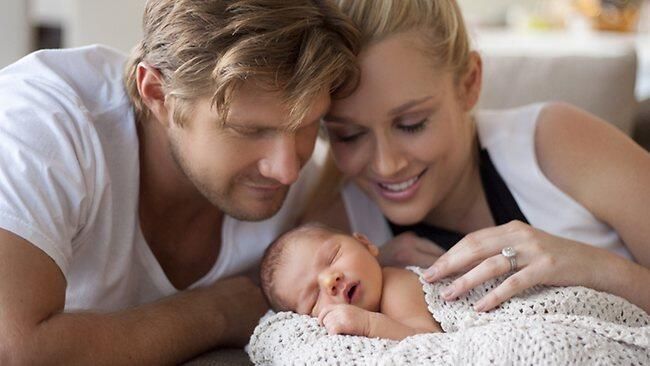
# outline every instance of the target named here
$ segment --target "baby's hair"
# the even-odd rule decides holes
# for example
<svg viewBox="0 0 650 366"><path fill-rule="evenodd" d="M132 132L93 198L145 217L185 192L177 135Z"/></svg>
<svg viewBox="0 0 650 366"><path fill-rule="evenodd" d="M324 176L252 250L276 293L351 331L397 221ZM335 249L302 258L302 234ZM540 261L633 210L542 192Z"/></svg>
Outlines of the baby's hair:
<svg viewBox="0 0 650 366"><path fill-rule="evenodd" d="M276 311L288 311L290 307L275 295L275 277L278 266L279 267L289 245L297 243L294 239L299 235L304 235L306 234L325 238L334 233L344 233L340 231L329 227L323 224L315 222L310 222L290 230L282 234L271 243L265 251L260 266L260 280L263 293L272 309Z"/></svg>

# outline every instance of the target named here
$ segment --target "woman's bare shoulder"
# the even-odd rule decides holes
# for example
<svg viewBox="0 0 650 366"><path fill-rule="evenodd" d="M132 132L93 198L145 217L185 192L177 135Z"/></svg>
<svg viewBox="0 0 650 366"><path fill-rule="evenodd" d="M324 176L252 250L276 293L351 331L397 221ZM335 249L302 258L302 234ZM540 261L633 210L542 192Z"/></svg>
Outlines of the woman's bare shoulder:
<svg viewBox="0 0 650 366"><path fill-rule="evenodd" d="M643 258L642 262L650 262L650 247L644 243L650 234L650 230L644 221L650 202L650 154L626 135L611 124L579 108L563 103L552 103L545 107L539 117L535 134L535 151L540 168L545 176L555 185L586 208L596 217L612 226L637 258Z"/></svg>

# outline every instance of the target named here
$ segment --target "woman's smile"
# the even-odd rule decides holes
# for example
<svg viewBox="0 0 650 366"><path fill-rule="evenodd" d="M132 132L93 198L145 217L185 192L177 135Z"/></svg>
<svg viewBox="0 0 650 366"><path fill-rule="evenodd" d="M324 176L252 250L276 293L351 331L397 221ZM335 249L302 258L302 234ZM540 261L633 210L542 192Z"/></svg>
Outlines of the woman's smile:
<svg viewBox="0 0 650 366"><path fill-rule="evenodd" d="M393 201L403 201L411 199L417 192L421 184L421 177L427 172L428 168L417 175L402 181L388 183L386 182L377 181L375 186L379 194L386 199Z"/></svg>

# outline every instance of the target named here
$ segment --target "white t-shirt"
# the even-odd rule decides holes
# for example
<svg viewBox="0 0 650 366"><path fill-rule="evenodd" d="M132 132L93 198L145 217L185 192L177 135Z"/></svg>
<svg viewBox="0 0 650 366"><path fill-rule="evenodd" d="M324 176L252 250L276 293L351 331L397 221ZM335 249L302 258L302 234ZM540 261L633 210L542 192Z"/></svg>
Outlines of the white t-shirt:
<svg viewBox="0 0 650 366"><path fill-rule="evenodd" d="M138 141L133 109L123 85L122 76L125 56L99 45L75 49L39 51L0 71L0 227L27 240L47 254L59 266L67 281L65 310L86 309L112 311L152 301L178 292L168 279L145 241L139 225L138 211L139 169ZM274 217L262 222L242 222L229 217L224 218L220 254L212 269L190 288L207 285L218 279L245 272L258 262L266 246L278 235L293 226L310 187L315 183L317 165L310 163L303 169L300 180L291 188L284 206Z"/></svg>
<svg viewBox="0 0 650 366"><path fill-rule="evenodd" d="M545 104L534 104L512 109L489 111L479 111L475 117L480 143L489 153L495 168L512 194L520 209L531 225L554 235L588 244L609 250L629 259L631 255L614 229L597 218L581 204L555 186L543 173L536 157L534 137L539 114ZM342 189L342 195L352 230L363 233L376 243L383 244L393 236L385 218L378 207L358 186L350 182Z"/></svg>

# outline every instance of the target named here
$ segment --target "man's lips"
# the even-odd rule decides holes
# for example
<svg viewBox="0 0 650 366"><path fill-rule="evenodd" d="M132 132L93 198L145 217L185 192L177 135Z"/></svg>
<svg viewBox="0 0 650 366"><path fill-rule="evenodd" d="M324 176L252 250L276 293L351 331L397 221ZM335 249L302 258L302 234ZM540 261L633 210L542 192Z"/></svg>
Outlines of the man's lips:
<svg viewBox="0 0 650 366"><path fill-rule="evenodd" d="M268 190L270 191L282 189L285 186L280 184L281 185L246 185L250 188L260 190Z"/></svg>
<svg viewBox="0 0 650 366"><path fill-rule="evenodd" d="M273 191L282 189L286 187L286 185L276 182L244 182L244 185L252 189L267 191Z"/></svg>

